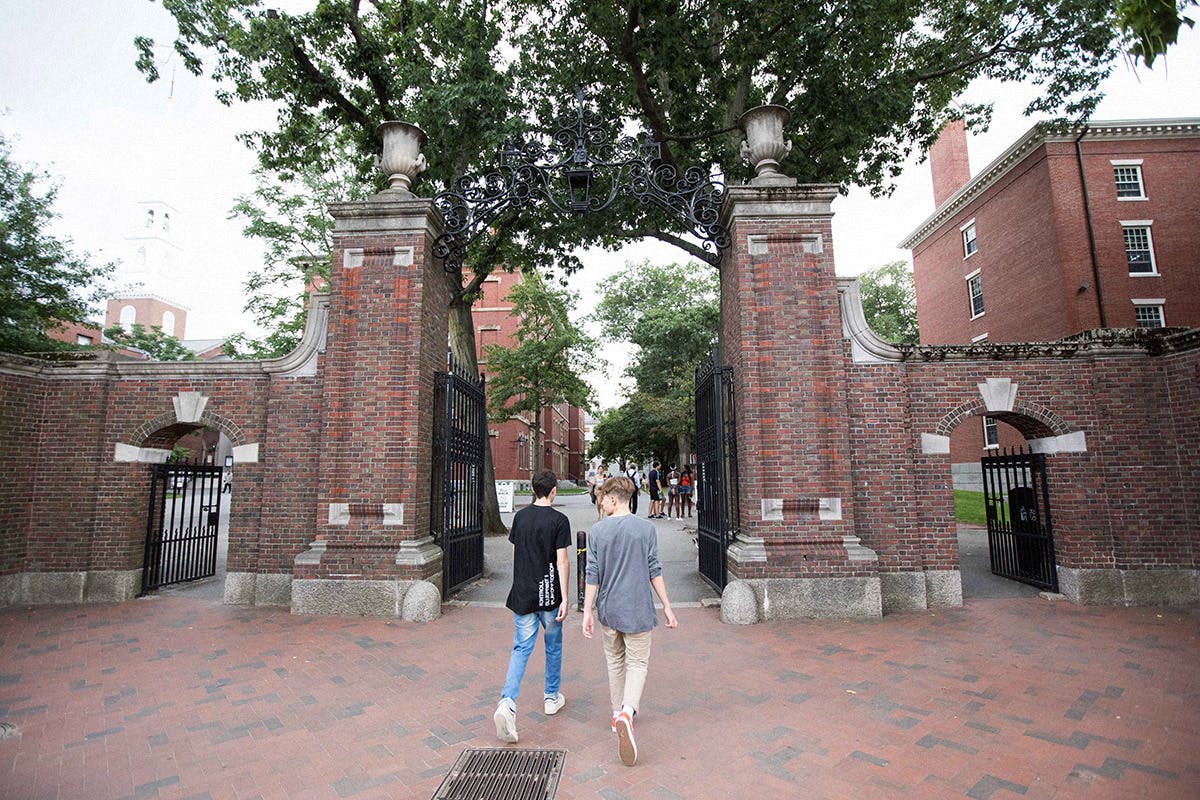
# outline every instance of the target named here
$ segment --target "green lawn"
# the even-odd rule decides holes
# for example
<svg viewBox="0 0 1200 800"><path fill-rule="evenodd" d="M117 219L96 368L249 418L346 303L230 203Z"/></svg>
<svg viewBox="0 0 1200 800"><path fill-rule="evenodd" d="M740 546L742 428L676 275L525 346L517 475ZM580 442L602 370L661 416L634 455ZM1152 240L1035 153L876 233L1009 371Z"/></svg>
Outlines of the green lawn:
<svg viewBox="0 0 1200 800"><path fill-rule="evenodd" d="M587 494L588 490L583 487L573 487L569 488L561 488L557 491L559 496L565 496ZM522 495L531 495L531 491L524 491L518 490L513 494Z"/></svg>
<svg viewBox="0 0 1200 800"><path fill-rule="evenodd" d="M959 490L954 490L955 511L956 519L959 522L982 525L986 525L986 514L984 504L984 496L982 492L978 492Z"/></svg>

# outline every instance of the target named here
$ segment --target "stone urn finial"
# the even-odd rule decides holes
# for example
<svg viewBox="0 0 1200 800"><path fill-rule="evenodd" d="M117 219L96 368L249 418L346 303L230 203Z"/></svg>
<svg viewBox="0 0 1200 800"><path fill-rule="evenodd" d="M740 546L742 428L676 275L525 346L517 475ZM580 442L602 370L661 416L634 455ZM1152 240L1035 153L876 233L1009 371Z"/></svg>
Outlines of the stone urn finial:
<svg viewBox="0 0 1200 800"><path fill-rule="evenodd" d="M383 151L379 164L381 171L389 178L389 189L409 193L412 181L427 168L427 163L421 149L427 140L425 132L419 127L410 123L398 121L386 121L380 125L379 132L383 140Z"/></svg>
<svg viewBox="0 0 1200 800"><path fill-rule="evenodd" d="M790 112L786 108L776 105L763 105L748 110L739 119L738 126L745 134L746 138L741 147L741 156L756 168L756 182L776 182L787 179L779 170L779 162L791 151L792 141L784 139L784 128L790 121Z"/></svg>

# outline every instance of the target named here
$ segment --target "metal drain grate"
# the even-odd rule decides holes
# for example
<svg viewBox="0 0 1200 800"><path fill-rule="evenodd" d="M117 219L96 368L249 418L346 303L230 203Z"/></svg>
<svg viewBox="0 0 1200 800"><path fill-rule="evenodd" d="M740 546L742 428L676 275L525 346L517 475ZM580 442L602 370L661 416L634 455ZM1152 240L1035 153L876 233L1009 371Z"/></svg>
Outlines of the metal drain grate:
<svg viewBox="0 0 1200 800"><path fill-rule="evenodd" d="M566 750L492 748L464 750L431 800L554 800L565 759Z"/></svg>

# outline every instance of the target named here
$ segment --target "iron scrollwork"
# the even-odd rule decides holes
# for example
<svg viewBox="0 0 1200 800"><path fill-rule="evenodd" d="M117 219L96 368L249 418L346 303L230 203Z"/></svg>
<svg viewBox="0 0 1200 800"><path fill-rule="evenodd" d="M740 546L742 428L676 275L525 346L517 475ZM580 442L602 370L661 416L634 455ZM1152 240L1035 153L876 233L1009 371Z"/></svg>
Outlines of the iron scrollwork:
<svg viewBox="0 0 1200 800"><path fill-rule="evenodd" d="M518 212L531 204L543 202L566 214L583 214L605 210L621 195L630 196L643 206L656 206L684 225L689 233L698 238L709 262L715 264L731 243L730 233L719 221L726 187L707 170L696 165L682 170L662 160L660 144L647 135L640 141L630 136L611 137L597 114L586 106L583 89L576 90L574 110L560 116L548 141L530 137L509 137L501 147L498 167L482 175L465 175L457 179L452 188L435 196L433 202L444 218L444 231L434 242L434 252L449 273L462 269L468 245L505 213Z"/></svg>

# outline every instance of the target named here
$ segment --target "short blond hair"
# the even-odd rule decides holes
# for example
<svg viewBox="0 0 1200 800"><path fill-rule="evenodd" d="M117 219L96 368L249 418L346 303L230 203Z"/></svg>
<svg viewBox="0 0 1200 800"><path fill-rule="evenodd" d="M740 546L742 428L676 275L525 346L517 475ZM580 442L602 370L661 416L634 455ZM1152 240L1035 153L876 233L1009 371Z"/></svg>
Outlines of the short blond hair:
<svg viewBox="0 0 1200 800"><path fill-rule="evenodd" d="M632 480L625 476L621 475L607 479L597 494L607 495L611 494L617 497L618 501L628 502L635 492L636 488Z"/></svg>

